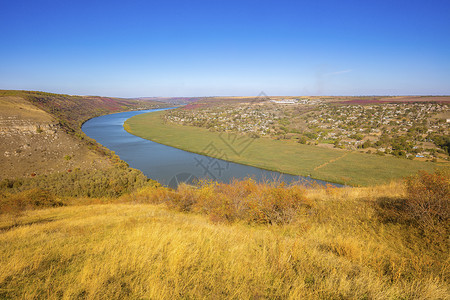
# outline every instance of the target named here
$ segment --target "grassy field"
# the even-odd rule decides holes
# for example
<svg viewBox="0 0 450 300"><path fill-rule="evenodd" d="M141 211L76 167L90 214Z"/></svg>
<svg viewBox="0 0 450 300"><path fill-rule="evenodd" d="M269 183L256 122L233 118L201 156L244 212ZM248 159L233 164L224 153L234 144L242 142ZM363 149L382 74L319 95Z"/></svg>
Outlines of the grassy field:
<svg viewBox="0 0 450 300"><path fill-rule="evenodd" d="M383 157L355 152L348 152L336 149L328 149L286 141L281 141L263 138L253 139L246 137L238 137L224 133L212 132L206 129L189 126L183 126L171 124L164 124L160 116L164 111L136 116L126 121L124 126L127 131L146 139L181 149L235 162L296 175L309 176L326 181L357 186L366 186L386 183L394 179L413 174L420 170L432 171L439 166L435 164L390 157Z"/></svg>
<svg viewBox="0 0 450 300"><path fill-rule="evenodd" d="M283 225L261 225L244 222L212 223L205 214L178 212L163 205L144 204L151 196L162 197L154 189L138 192L119 199L127 203L83 205L24 211L20 214L0 214L0 298L93 299L353 299L449 299L449 269L448 246L444 239L442 243L432 242L418 232L418 228L404 223L381 221L376 203L383 197L397 198L406 195L402 185L392 185L383 187L307 190L305 195L311 205L309 213L298 215L294 221ZM177 193L185 196L189 194L181 189Z"/></svg>

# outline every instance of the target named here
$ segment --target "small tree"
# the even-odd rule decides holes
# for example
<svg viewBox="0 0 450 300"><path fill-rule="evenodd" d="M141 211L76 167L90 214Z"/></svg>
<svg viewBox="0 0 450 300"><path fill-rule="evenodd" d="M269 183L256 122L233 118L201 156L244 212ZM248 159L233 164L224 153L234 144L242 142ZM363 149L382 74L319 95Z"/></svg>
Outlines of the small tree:
<svg viewBox="0 0 450 300"><path fill-rule="evenodd" d="M307 142L307 140L305 136L301 136L298 140L298 143L302 144L306 144Z"/></svg>
<svg viewBox="0 0 450 300"><path fill-rule="evenodd" d="M368 148L372 146L371 142L368 140L367 140L362 144L362 148L364 149Z"/></svg>

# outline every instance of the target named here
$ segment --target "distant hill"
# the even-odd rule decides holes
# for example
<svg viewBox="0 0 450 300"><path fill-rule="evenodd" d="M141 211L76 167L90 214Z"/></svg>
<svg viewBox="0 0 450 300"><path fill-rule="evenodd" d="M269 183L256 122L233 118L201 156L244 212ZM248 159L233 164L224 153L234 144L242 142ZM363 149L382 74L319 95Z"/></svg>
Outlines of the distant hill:
<svg viewBox="0 0 450 300"><path fill-rule="evenodd" d="M0 90L0 97L11 96L23 98L36 106L67 123L75 130L80 127L82 123L91 118L105 114L123 111L147 109L162 107L167 107L167 104L160 101L129 99L94 96L77 96L31 91Z"/></svg>
<svg viewBox="0 0 450 300"><path fill-rule="evenodd" d="M203 97L141 97L139 98L133 98L130 100L145 101L155 101L167 103L174 105L185 105L190 103L195 102L201 99L203 99Z"/></svg>

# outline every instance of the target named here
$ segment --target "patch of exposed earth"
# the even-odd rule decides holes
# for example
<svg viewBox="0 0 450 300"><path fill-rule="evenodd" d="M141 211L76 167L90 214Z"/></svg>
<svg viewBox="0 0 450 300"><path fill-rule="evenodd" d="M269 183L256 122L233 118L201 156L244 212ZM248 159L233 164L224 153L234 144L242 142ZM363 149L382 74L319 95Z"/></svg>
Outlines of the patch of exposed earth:
<svg viewBox="0 0 450 300"><path fill-rule="evenodd" d="M64 132L57 121L49 114L37 108L24 99L16 97L0 97L0 179L7 178L26 177L57 172L69 172L77 168L84 169L96 169L110 166L108 159L90 150L86 145L76 138Z"/></svg>

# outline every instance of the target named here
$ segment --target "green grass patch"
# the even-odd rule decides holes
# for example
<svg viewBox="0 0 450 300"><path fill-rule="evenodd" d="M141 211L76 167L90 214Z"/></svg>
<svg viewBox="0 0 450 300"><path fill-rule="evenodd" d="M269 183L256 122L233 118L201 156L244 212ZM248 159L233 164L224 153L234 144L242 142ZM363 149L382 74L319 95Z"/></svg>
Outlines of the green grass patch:
<svg viewBox="0 0 450 300"><path fill-rule="evenodd" d="M237 136L233 134L213 132L203 128L164 123L161 115L166 112L153 112L132 117L124 123L125 130L137 136L180 149L243 164L249 165L269 170L277 171L295 175L308 176L318 179L356 186L364 186L387 183L393 179L399 178L413 174L420 170L432 171L441 166L428 162L422 162L390 157L383 157L359 153L349 153L342 150L321 148L316 146L299 144L292 141L283 141L266 138L260 138L252 139L246 136Z"/></svg>

